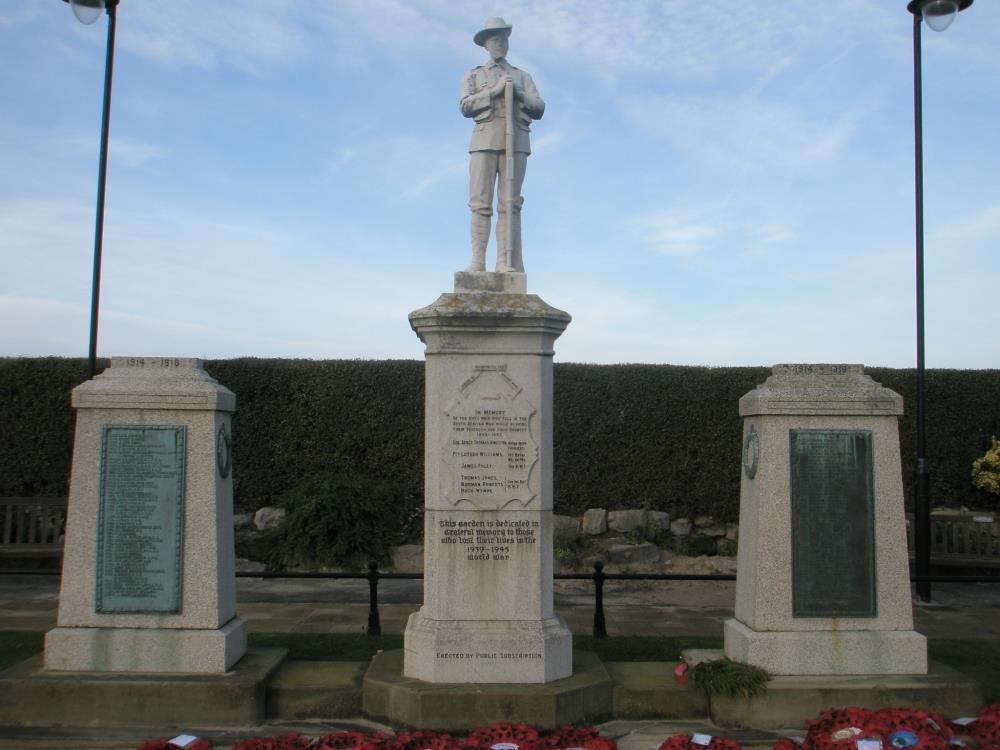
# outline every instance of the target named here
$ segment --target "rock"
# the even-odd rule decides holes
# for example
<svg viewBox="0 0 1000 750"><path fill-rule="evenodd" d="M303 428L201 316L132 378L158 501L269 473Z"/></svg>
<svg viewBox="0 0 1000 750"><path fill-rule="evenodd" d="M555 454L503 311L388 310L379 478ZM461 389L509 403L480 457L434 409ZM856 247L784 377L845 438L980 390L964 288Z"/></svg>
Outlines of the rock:
<svg viewBox="0 0 1000 750"><path fill-rule="evenodd" d="M584 534L595 536L602 534L607 531L607 511L604 509L589 509L583 514L582 523L582 530Z"/></svg>
<svg viewBox="0 0 1000 750"><path fill-rule="evenodd" d="M233 518L234 525L234 529L238 530L250 527L253 523L253 519L254 517L252 513L241 513L239 514L235 514Z"/></svg>
<svg viewBox="0 0 1000 750"><path fill-rule="evenodd" d="M726 524L726 529L725 538L729 540L736 540L738 537L738 530L739 528L737 524Z"/></svg>
<svg viewBox="0 0 1000 750"><path fill-rule="evenodd" d="M693 523L695 527L699 529L715 525L715 521L713 516L708 515L695 516Z"/></svg>
<svg viewBox="0 0 1000 750"><path fill-rule="evenodd" d="M726 526L723 524L717 524L698 528L698 533L708 537L721 538L725 537L726 531Z"/></svg>
<svg viewBox="0 0 1000 750"><path fill-rule="evenodd" d="M632 509L628 510L609 511L607 518L608 527L616 532L627 533L645 525L647 514L644 509Z"/></svg>
<svg viewBox="0 0 1000 750"><path fill-rule="evenodd" d="M607 550L607 562L612 563L655 563L660 561L661 554L659 548L654 544L648 542L635 545L612 545Z"/></svg>
<svg viewBox="0 0 1000 750"><path fill-rule="evenodd" d="M260 531L264 531L272 529L278 526L288 513L284 508L277 508L269 506L261 507L254 515L253 520L254 526Z"/></svg>
<svg viewBox="0 0 1000 750"><path fill-rule="evenodd" d="M692 524L690 519L686 518L678 518L670 523L670 531L675 536L685 536L689 535L692 529Z"/></svg>
<svg viewBox="0 0 1000 750"><path fill-rule="evenodd" d="M669 528L670 522L670 515L666 512L649 510L647 513L646 524L651 527L655 525L657 527L661 529L665 529Z"/></svg>
<svg viewBox="0 0 1000 750"><path fill-rule="evenodd" d="M570 545L576 540L580 533L581 524L579 518L571 516L553 514L552 518L553 522L553 541L556 546L565 546Z"/></svg>
<svg viewBox="0 0 1000 750"><path fill-rule="evenodd" d="M407 544L398 546L392 548L391 553L392 564L395 572L414 573L420 573L423 571L424 557L424 548L422 544Z"/></svg>

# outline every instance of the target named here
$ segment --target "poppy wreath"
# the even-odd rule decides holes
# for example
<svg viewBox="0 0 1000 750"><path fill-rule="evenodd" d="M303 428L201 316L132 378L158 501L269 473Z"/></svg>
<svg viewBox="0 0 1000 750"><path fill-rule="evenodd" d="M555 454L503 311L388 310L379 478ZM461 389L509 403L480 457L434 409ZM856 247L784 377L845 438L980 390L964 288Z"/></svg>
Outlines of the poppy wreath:
<svg viewBox="0 0 1000 750"><path fill-rule="evenodd" d="M816 720L807 720L805 724L807 731L803 744L804 750L855 750L857 739L874 738L884 743L890 732L887 723L875 712L864 708L850 707L843 709L826 709Z"/></svg>
<svg viewBox="0 0 1000 750"><path fill-rule="evenodd" d="M339 732L319 737L308 746L310 750L354 750L387 750L393 746L393 739L384 733Z"/></svg>
<svg viewBox="0 0 1000 750"><path fill-rule="evenodd" d="M884 745L901 750L912 748L919 750L947 750L954 735L949 723L939 714L928 710L896 709L883 709L876 714L877 718L886 724L888 732L884 739Z"/></svg>
<svg viewBox="0 0 1000 750"><path fill-rule="evenodd" d="M411 733L405 732L399 733L387 748L379 748L376 750L461 750L462 746L460 741L448 734L429 731L417 731ZM330 745L331 750L334 746Z"/></svg>
<svg viewBox="0 0 1000 750"><path fill-rule="evenodd" d="M1000 750L1000 704L993 704L980 709L975 721L967 726L959 728L960 733L967 735L976 741L979 745L981 750Z"/></svg>
<svg viewBox="0 0 1000 750"><path fill-rule="evenodd" d="M548 750L617 750L617 743L612 739L600 737L597 729L592 727L574 727L570 725L566 725L549 734L544 739L544 747Z"/></svg>
<svg viewBox="0 0 1000 750"><path fill-rule="evenodd" d="M169 739L163 738L148 741L139 746L136 750L177 750L178 746L171 743ZM185 747L184 750L213 750L212 744L207 740L199 738Z"/></svg>
<svg viewBox="0 0 1000 750"><path fill-rule="evenodd" d="M790 738L782 738L775 743L772 747L772 750L802 750L802 745Z"/></svg>
<svg viewBox="0 0 1000 750"><path fill-rule="evenodd" d="M667 738L659 745L658 750L742 750L741 746L735 741L712 736L708 745L693 742L691 734L676 734Z"/></svg>
<svg viewBox="0 0 1000 750"><path fill-rule="evenodd" d="M462 744L463 750L542 750L545 746L537 730L526 724L513 725L509 723L495 722L473 730Z"/></svg>
<svg viewBox="0 0 1000 750"><path fill-rule="evenodd" d="M283 735L271 737L254 737L233 744L231 750L308 750L311 744L308 738L294 732L289 732Z"/></svg>

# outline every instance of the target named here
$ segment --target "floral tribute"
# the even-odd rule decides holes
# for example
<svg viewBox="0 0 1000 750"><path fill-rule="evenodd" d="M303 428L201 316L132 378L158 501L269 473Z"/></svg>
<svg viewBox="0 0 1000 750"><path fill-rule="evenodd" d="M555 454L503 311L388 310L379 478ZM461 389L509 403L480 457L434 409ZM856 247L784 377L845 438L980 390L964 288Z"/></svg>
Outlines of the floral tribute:
<svg viewBox="0 0 1000 750"><path fill-rule="evenodd" d="M1000 750L1000 704L993 704L980 709L975 721L964 726L952 725L958 733L972 738L979 746L981 750Z"/></svg>
<svg viewBox="0 0 1000 750"><path fill-rule="evenodd" d="M397 746L388 734L381 733L340 732L318 737L308 746L308 750L388 750Z"/></svg>
<svg viewBox="0 0 1000 750"><path fill-rule="evenodd" d="M390 743L387 750L462 750L462 742L448 734L428 731L417 731L410 733L404 732L397 735Z"/></svg>
<svg viewBox="0 0 1000 750"><path fill-rule="evenodd" d="M139 746L136 750L177 750L180 746L172 743L170 739L163 738L148 741ZM184 746L183 750L213 750L212 744L206 740L199 738Z"/></svg>
<svg viewBox="0 0 1000 750"><path fill-rule="evenodd" d="M340 732L320 737L313 740L293 732L274 737L253 737L234 744L231 750L618 750L615 740L600 737L597 729L565 726L543 737L537 730L528 725L497 722L475 730L465 739L458 739L448 734L428 731L402 732L393 737L383 733ZM164 738L143 743L137 750L177 750L178 746ZM183 750L214 750L210 742L200 739L185 746Z"/></svg>
<svg viewBox="0 0 1000 750"><path fill-rule="evenodd" d="M955 734L948 722L935 712L900 708L875 711L862 708L853 707L842 709L827 709L817 719L806 722L807 733L803 743L804 750L855 750L859 740L873 740L887 750L894 748L898 750L947 750Z"/></svg>
<svg viewBox="0 0 1000 750"><path fill-rule="evenodd" d="M462 744L463 750L543 750L545 745L538 731L529 725L495 722L486 726L473 730Z"/></svg>
<svg viewBox="0 0 1000 750"><path fill-rule="evenodd" d="M294 732L290 732L283 735L265 738L259 737L251 738L238 742L232 746L232 750L307 750L312 746L309 739Z"/></svg>
<svg viewBox="0 0 1000 750"><path fill-rule="evenodd" d="M699 734L676 734L667 738L659 745L658 750L742 750L740 745L735 741L714 736Z"/></svg>

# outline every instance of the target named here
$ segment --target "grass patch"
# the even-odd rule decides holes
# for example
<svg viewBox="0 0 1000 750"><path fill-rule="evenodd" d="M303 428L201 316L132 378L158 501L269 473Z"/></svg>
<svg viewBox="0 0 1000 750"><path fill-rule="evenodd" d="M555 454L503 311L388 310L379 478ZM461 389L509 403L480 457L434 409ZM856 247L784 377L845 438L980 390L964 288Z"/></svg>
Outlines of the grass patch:
<svg viewBox="0 0 1000 750"><path fill-rule="evenodd" d="M403 645L403 638L401 634L388 634L380 636L369 636L362 633L249 633L247 644L251 647L280 647L289 649L288 659L310 661L368 661L380 650L402 649Z"/></svg>
<svg viewBox="0 0 1000 750"><path fill-rule="evenodd" d="M248 638L250 647L280 647L289 649L289 658L297 660L367 661L379 650L390 650L403 648L402 634L389 634L373 637L358 633L251 633ZM1000 639L971 639L939 638L929 640L929 658L947 665L979 681L983 687L985 704L1000 702ZM606 661L678 661L682 650L692 648L722 648L722 638L707 636L639 637L596 639L588 636L574 636L574 648L594 652ZM33 631L0 631L0 671L43 651L44 633Z"/></svg>
<svg viewBox="0 0 1000 750"><path fill-rule="evenodd" d="M976 680L982 685L984 696L984 705L1000 702L1000 640L990 639L965 639L940 638L928 640L928 653L929 659L943 663Z"/></svg>
<svg viewBox="0 0 1000 750"><path fill-rule="evenodd" d="M33 631L0 631L0 670L4 670L42 651L44 643L44 633Z"/></svg>
<svg viewBox="0 0 1000 750"><path fill-rule="evenodd" d="M723 643L722 638L703 636L656 636L598 639L588 636L580 636L574 635L573 644L575 649L594 652L604 661L620 661L624 662L647 661L679 661L682 650L689 649L722 648Z"/></svg>

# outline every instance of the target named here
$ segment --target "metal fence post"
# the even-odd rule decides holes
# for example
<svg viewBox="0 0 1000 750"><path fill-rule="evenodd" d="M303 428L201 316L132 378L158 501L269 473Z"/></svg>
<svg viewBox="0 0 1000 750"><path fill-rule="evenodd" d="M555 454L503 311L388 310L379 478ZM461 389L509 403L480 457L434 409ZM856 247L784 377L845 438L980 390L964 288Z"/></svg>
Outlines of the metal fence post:
<svg viewBox="0 0 1000 750"><path fill-rule="evenodd" d="M605 577L603 571L604 563L600 559L594 562L594 572L592 576L595 587L595 605L593 629L593 638L608 638L605 622L605 616L603 608L603 588Z"/></svg>
<svg viewBox="0 0 1000 750"><path fill-rule="evenodd" d="M380 617L378 607L378 584L379 578L378 563L373 560L368 562L368 570L367 577L369 584L369 607L368 622L366 630L368 635L381 635Z"/></svg>

